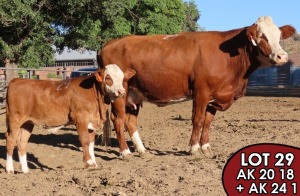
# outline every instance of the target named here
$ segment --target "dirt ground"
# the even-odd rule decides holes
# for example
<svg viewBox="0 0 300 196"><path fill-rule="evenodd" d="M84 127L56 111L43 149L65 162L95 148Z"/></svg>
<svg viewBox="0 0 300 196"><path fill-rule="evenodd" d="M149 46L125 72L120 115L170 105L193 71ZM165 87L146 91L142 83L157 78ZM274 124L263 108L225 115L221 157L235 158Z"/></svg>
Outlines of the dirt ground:
<svg viewBox="0 0 300 196"><path fill-rule="evenodd" d="M30 173L24 174L17 172L13 175L5 174L5 160L6 156L5 141L5 114L0 114L0 195L115 195L186 195L226 195L222 185L222 170L230 155L245 146L258 143L278 143L300 147L300 98L266 97L245 97L240 99L227 111L217 113L210 135L210 143L216 156L210 160L201 155L195 157L187 154L189 148L188 144L192 127L191 120L192 101L163 107L159 107L145 102L139 117L140 135L151 155L141 159L137 153L128 161L120 160L118 150L118 145L114 132L111 139L113 147L104 148L97 144L95 150L96 158L99 168L95 169L83 169L82 154L75 128L69 127L62 129L56 134L52 134L36 126L31 137L28 152L28 157ZM15 161L15 168L19 171L19 163ZM132 144L127 134L127 143ZM18 160L16 151L14 159ZM96 133L101 136L101 131Z"/></svg>

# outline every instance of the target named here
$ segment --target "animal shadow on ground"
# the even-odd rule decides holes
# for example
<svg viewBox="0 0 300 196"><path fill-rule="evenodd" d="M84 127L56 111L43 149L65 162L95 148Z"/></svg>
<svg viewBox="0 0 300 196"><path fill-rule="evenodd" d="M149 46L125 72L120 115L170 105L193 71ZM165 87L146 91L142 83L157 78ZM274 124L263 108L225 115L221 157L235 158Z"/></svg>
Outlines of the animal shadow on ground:
<svg viewBox="0 0 300 196"><path fill-rule="evenodd" d="M160 156L166 156L170 155L179 156L186 156L190 155L189 152L185 151L162 151L154 149L146 149L148 150L155 155Z"/></svg>
<svg viewBox="0 0 300 196"><path fill-rule="evenodd" d="M32 134L29 140L30 143L41 144L43 144L55 147L64 148L81 152L79 138L77 134L68 133L62 134L56 135L58 134L50 134L52 133L45 135L36 135ZM117 151L105 149L105 147L98 147L101 146L101 136L98 137L96 134L95 148L95 152L98 152L112 154L116 155L117 156L113 158L107 157L109 156L104 156L97 154L94 156L99 157L104 160L111 160L116 159L119 154ZM112 146L118 146L118 141L115 139L110 139L111 141ZM76 131L76 129L68 128L63 128L59 131L69 130L73 130Z"/></svg>
<svg viewBox="0 0 300 196"><path fill-rule="evenodd" d="M108 146L102 145L102 135L97 136L99 137L96 136L95 141L95 147L94 151L96 152L100 152L106 154L113 154L116 156L112 158L107 156L103 156L95 154L96 157L100 157L102 159L107 161L117 159L120 155L120 153L116 151L111 149L112 148L117 148L119 147L118 140L114 138L109 138Z"/></svg>
<svg viewBox="0 0 300 196"><path fill-rule="evenodd" d="M300 122L300 120L293 119L285 120L287 119L282 119L278 120L277 118L277 120L267 119L251 119L247 121L252 122Z"/></svg>
<svg viewBox="0 0 300 196"><path fill-rule="evenodd" d="M67 133L58 135L50 133L50 134L45 135L37 134L32 134L30 137L29 142L32 143L39 144L43 144L55 147L65 148L77 151L80 151L80 145L79 141L78 136L70 133Z"/></svg>
<svg viewBox="0 0 300 196"><path fill-rule="evenodd" d="M180 115L176 116L178 117L172 117L171 120L178 121L190 121L192 120L188 118L184 118Z"/></svg>
<svg viewBox="0 0 300 196"><path fill-rule="evenodd" d="M54 134L50 133L45 135L43 134L34 134L34 130L29 139L29 143L40 144L48 145L49 146L72 150L81 152L79 139L77 134L73 134L69 132L61 134ZM104 155L100 155L96 153L95 154L96 157L100 157L103 160L110 161L108 160L118 159L119 152L110 149L106 150L104 146L100 146L101 142L96 134L95 148L95 152L99 152L101 154L112 154L117 155L112 158ZM28 165L30 169L36 169L49 170L53 170L53 168L48 167L40 162L34 155L29 152L27 152ZM1 159L6 160L6 146L0 146L0 152L1 150L0 157ZM15 161L19 161L17 150L15 147L13 158ZM111 139L112 146L118 146L118 141L115 139ZM0 139L5 141L5 133L0 133ZM74 130L69 128L63 128L59 131ZM0 165L0 168L4 168L4 166Z"/></svg>

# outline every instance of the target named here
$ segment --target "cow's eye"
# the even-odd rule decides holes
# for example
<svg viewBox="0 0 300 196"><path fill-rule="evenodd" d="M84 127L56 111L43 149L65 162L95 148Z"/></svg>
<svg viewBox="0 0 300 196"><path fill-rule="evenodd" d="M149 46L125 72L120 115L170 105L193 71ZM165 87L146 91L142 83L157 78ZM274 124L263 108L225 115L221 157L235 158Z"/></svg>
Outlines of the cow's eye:
<svg viewBox="0 0 300 196"><path fill-rule="evenodd" d="M108 86L112 86L113 85L113 81L110 75L107 75L105 78L105 84Z"/></svg>

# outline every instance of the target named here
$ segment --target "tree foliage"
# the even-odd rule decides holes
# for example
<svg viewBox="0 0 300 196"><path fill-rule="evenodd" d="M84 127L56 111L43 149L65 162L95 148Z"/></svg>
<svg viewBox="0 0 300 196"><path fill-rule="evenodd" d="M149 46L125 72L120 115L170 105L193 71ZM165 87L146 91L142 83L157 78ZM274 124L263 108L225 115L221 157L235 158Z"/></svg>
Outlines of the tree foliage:
<svg viewBox="0 0 300 196"><path fill-rule="evenodd" d="M15 0L7 1L1 0L0 3L0 51L0 58L2 61L7 60L15 61L23 65L30 67L34 67L39 66L40 62L49 63L53 62L53 52L51 48L52 43L49 39L54 35L53 29L49 24L49 22L45 20L42 13L42 9L44 5L44 1L26 0Z"/></svg>
<svg viewBox="0 0 300 196"><path fill-rule="evenodd" d="M198 24L197 22L200 17L200 13L194 1L188 1L190 2L185 2L185 22L184 20L182 30L185 31L191 31L189 32L195 31L202 30L202 29Z"/></svg>
<svg viewBox="0 0 300 196"><path fill-rule="evenodd" d="M63 1L51 0L9 0L11 1L0 0L0 58L1 62L8 60L18 63L19 67L36 67L53 63L53 45L57 50L61 50L67 47L72 49L93 50L97 50L108 40L130 34L168 34L177 33L183 31L195 31L199 29L197 22L200 15L194 1L186 2L182 0L79 0L67 0Z"/></svg>

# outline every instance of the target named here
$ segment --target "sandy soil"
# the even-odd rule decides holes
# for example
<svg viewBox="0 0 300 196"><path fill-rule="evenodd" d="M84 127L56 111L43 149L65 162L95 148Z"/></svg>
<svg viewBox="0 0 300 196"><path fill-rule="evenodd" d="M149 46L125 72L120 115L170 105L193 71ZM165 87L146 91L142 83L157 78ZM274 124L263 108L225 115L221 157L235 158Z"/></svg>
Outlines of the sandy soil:
<svg viewBox="0 0 300 196"><path fill-rule="evenodd" d="M120 160L118 156L118 144L113 133L112 138L112 147L104 148L98 144L95 150L96 158L99 168L95 169L83 169L82 154L77 134L73 127L67 127L56 134L52 134L36 126L31 137L28 152L28 157L30 170L29 174L18 173L11 175L5 173L5 114L0 114L0 195L115 195L225 195L221 180L222 170L230 155L239 149L250 144L263 143L280 143L300 147L299 135L300 131L300 98L245 97L238 100L227 112L218 112L210 134L210 143L215 154L215 158L209 159L202 155L195 157L187 155L189 149L188 144L192 128L191 119L192 102L188 102L162 107L158 107L151 104L145 103L139 118L140 134L151 156L144 158L140 158L137 153L128 161ZM19 164L15 161L15 168L19 169ZM128 144L132 144L127 136ZM101 131L96 133L101 136ZM14 159L18 160L16 155Z"/></svg>

